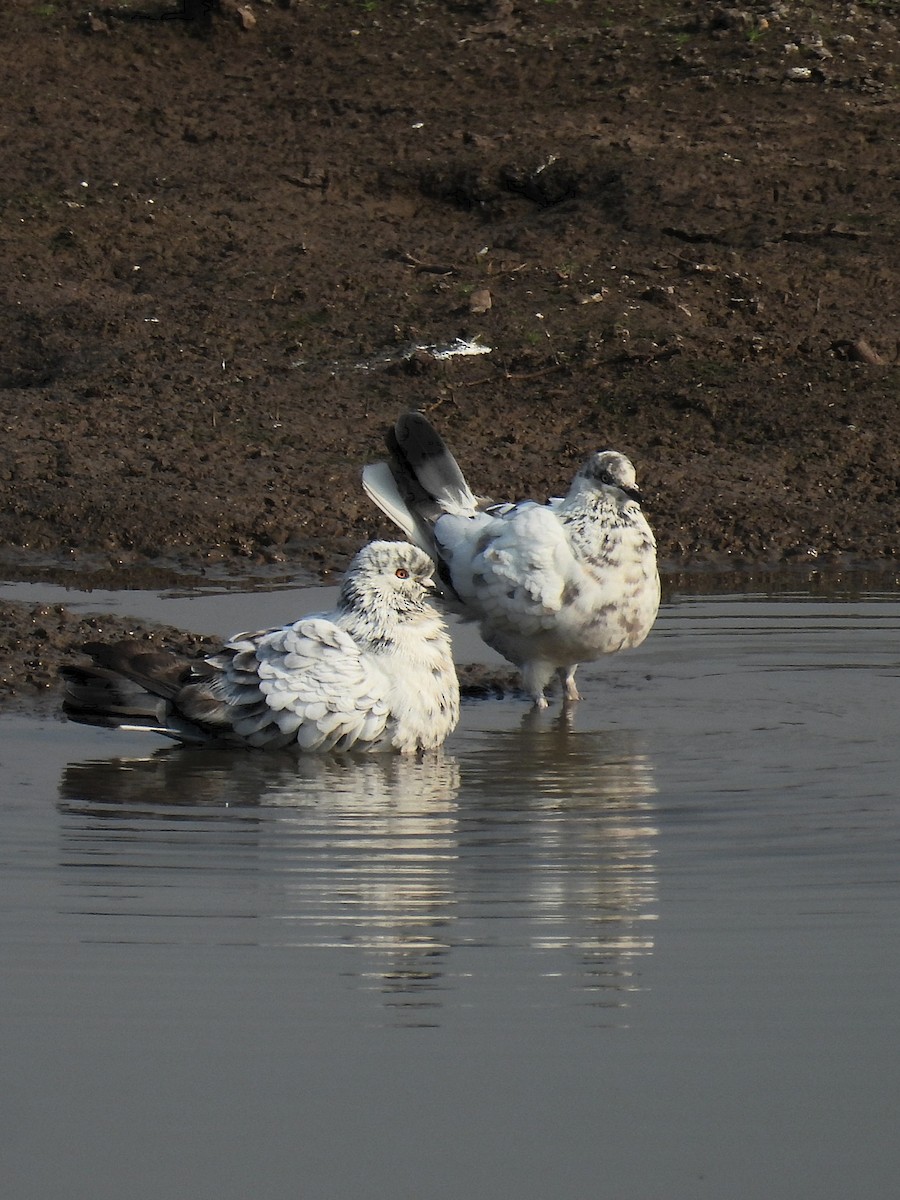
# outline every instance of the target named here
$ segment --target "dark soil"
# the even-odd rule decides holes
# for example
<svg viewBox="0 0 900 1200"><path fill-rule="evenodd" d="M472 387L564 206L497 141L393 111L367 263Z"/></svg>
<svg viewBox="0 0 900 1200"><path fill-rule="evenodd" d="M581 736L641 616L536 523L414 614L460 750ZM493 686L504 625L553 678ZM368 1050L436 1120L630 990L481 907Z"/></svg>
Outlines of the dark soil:
<svg viewBox="0 0 900 1200"><path fill-rule="evenodd" d="M0 20L5 83L0 201L0 406L7 444L0 466L0 554L8 578L62 560L111 567L287 564L319 574L338 570L371 534L393 535L362 495L358 472L399 410L422 407L446 435L477 491L507 497L559 495L588 451L613 446L635 460L664 564L882 563L896 556L900 523L900 184L899 3L714 4L627 0L282 0L281 6L226 0L91 7L79 0L6 0ZM489 354L441 359L428 351L462 338L491 348Z"/></svg>
<svg viewBox="0 0 900 1200"><path fill-rule="evenodd" d="M64 658L72 659L78 647L90 641L116 641L123 638L136 638L158 648L193 654L209 653L220 645L221 641L162 626L149 628L115 616L81 616L60 605L29 605L0 602L0 705L25 699L30 707L42 696L50 703L55 703L58 666Z"/></svg>

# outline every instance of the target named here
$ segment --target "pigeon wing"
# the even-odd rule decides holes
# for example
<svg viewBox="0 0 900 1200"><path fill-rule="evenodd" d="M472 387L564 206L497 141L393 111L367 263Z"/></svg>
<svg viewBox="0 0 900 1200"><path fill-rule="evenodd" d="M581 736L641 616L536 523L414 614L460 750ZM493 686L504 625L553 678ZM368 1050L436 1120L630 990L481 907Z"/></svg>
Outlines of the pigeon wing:
<svg viewBox="0 0 900 1200"><path fill-rule="evenodd" d="M209 676L184 689L177 699L184 715L210 723L209 708L218 705L235 735L253 746L284 746L296 743L303 750L347 749L354 745L376 742L384 733L390 717L386 678L351 636L326 617L308 617L282 628L234 636L221 653L208 659Z"/></svg>
<svg viewBox="0 0 900 1200"><path fill-rule="evenodd" d="M524 503L468 518L452 516L442 517L436 528L438 543L449 564L454 588L474 614L489 618L502 618L512 623L521 634L535 633L551 625L564 604L567 584L577 568L563 526L551 508L533 503Z"/></svg>

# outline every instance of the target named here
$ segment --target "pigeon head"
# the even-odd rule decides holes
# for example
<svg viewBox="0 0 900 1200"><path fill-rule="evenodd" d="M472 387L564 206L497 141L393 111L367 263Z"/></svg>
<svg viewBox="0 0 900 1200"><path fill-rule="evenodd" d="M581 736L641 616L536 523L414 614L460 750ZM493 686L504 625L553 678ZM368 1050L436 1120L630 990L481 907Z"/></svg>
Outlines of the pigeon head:
<svg viewBox="0 0 900 1200"><path fill-rule="evenodd" d="M425 552L409 543L403 542L375 541L367 544L356 555L350 565L341 590L342 597L353 603L364 597L378 596L396 608L419 607L428 591L434 588L433 573L435 564Z"/></svg>
<svg viewBox="0 0 900 1200"><path fill-rule="evenodd" d="M634 466L628 458L617 452L608 450L594 453L580 469L576 476L575 483L576 487L602 492L617 491L640 504L642 500L641 494L636 485L636 478Z"/></svg>

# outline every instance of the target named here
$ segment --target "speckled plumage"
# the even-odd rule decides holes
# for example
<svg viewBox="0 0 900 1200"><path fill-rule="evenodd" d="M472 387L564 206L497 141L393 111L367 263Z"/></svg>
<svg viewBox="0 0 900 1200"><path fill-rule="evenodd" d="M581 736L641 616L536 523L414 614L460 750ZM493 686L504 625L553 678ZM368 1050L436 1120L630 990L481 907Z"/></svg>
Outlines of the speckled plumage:
<svg viewBox="0 0 900 1200"><path fill-rule="evenodd" d="M561 679L566 699L578 699L574 676L578 663L641 644L654 624L660 597L655 538L641 510L632 462L614 450L593 453L577 474L566 497L539 504L531 501L496 505L475 496L440 437L420 413L403 415L388 437L391 461L366 467L362 479L368 495L415 542L436 558L440 577L449 588L451 601L465 616L477 622L484 641L520 668L524 685L538 706L545 706L544 690L556 672Z"/></svg>
<svg viewBox="0 0 900 1200"><path fill-rule="evenodd" d="M86 723L156 732L186 743L220 742L269 749L292 747L308 752L352 749L413 751L438 747L455 727L459 713L459 693L449 636L442 618L426 600L426 589L432 587L433 562L422 550L407 543L372 542L357 553L344 580L335 611L307 616L284 627L236 635L215 655L193 662L131 642L86 646L94 665L64 667L64 710L70 718Z"/></svg>

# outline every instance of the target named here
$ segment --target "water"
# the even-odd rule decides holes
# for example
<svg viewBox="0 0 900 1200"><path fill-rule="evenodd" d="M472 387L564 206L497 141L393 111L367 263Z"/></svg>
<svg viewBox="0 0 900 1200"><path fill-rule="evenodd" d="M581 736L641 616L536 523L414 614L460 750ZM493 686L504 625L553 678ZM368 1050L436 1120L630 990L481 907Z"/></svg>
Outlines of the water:
<svg viewBox="0 0 900 1200"><path fill-rule="evenodd" d="M443 754L420 763L389 757L352 762L168 749L159 741L5 714L0 755L0 1046L4 1068L0 1130L0 1194L19 1200L246 1200L545 1200L690 1200L825 1200L896 1193L900 960L900 743L896 737L900 604L888 593L832 601L800 595L671 598L644 648L579 674L585 697L572 719L526 712L521 701L470 703ZM199 630L257 625L266 605L284 606L285 595L179 597L181 623ZM158 598L125 595L116 602L149 617Z"/></svg>

